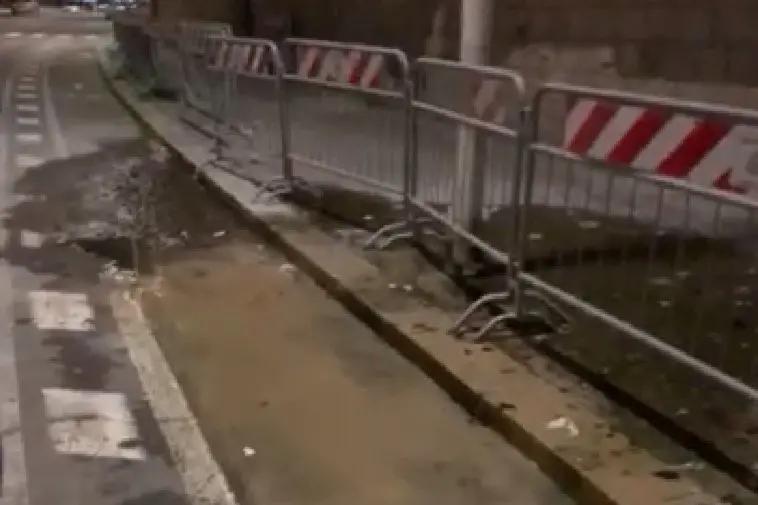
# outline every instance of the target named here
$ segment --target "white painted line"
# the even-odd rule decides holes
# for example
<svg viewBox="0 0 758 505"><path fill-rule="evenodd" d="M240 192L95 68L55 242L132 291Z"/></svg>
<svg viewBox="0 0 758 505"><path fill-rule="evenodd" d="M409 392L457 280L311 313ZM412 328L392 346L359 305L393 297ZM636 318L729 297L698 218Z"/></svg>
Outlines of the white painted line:
<svg viewBox="0 0 758 505"><path fill-rule="evenodd" d="M48 291L32 291L28 295L32 317L36 326L42 330L83 331L90 331L94 329L94 315L86 294L76 293L67 293Z"/></svg>
<svg viewBox="0 0 758 505"><path fill-rule="evenodd" d="M11 32L4 34L4 37L7 38L17 38L21 36L21 33L19 32Z"/></svg>
<svg viewBox="0 0 758 505"><path fill-rule="evenodd" d="M41 248L44 244L45 240L45 235L29 230L21 230L19 240L22 247L30 249L37 249Z"/></svg>
<svg viewBox="0 0 758 505"><path fill-rule="evenodd" d="M50 133L52 137L54 149L56 156L61 159L65 159L69 158L69 151L60 126L51 95L49 81L50 68L45 68L42 77L41 87L42 99L44 105L45 121Z"/></svg>
<svg viewBox="0 0 758 505"><path fill-rule="evenodd" d="M17 116L16 119L17 124L21 126L36 126L40 125L40 119L37 117Z"/></svg>
<svg viewBox="0 0 758 505"><path fill-rule="evenodd" d="M45 34L41 33L32 33L31 36L31 38L38 39L44 38Z"/></svg>
<svg viewBox="0 0 758 505"><path fill-rule="evenodd" d="M93 41L98 39L98 36L90 34L91 35L86 35L84 38L87 40Z"/></svg>
<svg viewBox="0 0 758 505"><path fill-rule="evenodd" d="M17 86L17 90L23 92L36 92L36 85L32 83L24 82L25 83L21 83Z"/></svg>
<svg viewBox="0 0 758 505"><path fill-rule="evenodd" d="M57 451L62 454L92 457L111 458L129 460L146 460L146 453L142 447L133 445L139 440L136 424L128 408L128 403L124 394L89 391L81 391L56 388L44 388L43 393L47 415L49 434Z"/></svg>
<svg viewBox="0 0 758 505"><path fill-rule="evenodd" d="M20 112L24 112L37 113L39 112L40 108L38 105L34 104L27 104L17 103L16 106L16 110Z"/></svg>
<svg viewBox="0 0 758 505"><path fill-rule="evenodd" d="M36 80L36 76L34 75L25 75L20 78L21 82L30 83L35 82Z"/></svg>
<svg viewBox="0 0 758 505"><path fill-rule="evenodd" d="M21 426L21 419L19 401L17 362L14 337L13 294L10 278L10 268L5 258L0 258L0 434L2 434L2 476L0 480L0 502L16 505L28 505L29 499L24 442ZM0 201L8 202L11 190L7 167L7 156L0 156ZM11 103L12 80L9 76L5 84L0 105L0 110L9 110ZM3 148L8 145L7 129L0 127Z"/></svg>
<svg viewBox="0 0 758 505"><path fill-rule="evenodd" d="M71 39L74 37L70 34L58 34L57 33L56 38L66 40Z"/></svg>
<svg viewBox="0 0 758 505"><path fill-rule="evenodd" d="M27 100L36 100L38 97L37 93L33 91L19 91L21 90L17 91L15 95L16 99Z"/></svg>
<svg viewBox="0 0 758 505"><path fill-rule="evenodd" d="M124 340L131 360L137 371L154 415L166 441L174 461L182 461L178 468L190 505L205 505L209 503L224 505L234 505L238 503L217 463L213 457L195 418L191 412L182 391L151 332L138 304L127 291L119 292L113 291L110 299L118 329Z"/></svg>
<svg viewBox="0 0 758 505"><path fill-rule="evenodd" d="M15 136L17 142L24 144L39 144L43 141L43 136L38 133L17 133Z"/></svg>
<svg viewBox="0 0 758 505"><path fill-rule="evenodd" d="M37 167L43 165L46 161L42 158L30 155L19 154L16 156L16 160L15 164L17 168L26 169Z"/></svg>

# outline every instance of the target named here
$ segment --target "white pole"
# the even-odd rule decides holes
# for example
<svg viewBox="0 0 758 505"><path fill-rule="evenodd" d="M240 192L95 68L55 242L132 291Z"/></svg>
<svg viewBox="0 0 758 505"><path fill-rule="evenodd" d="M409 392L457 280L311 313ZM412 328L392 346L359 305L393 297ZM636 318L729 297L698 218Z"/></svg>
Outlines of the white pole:
<svg viewBox="0 0 758 505"><path fill-rule="evenodd" d="M457 161L452 200L452 220L467 230L472 231L482 211L483 189L483 159L482 139L475 129L462 125L459 129L457 147ZM489 60L493 10L493 0L461 0L460 62L476 65L488 64ZM460 241L454 245L454 258L457 262L466 263L468 259L468 247ZM464 89L468 89L468 83L464 82Z"/></svg>

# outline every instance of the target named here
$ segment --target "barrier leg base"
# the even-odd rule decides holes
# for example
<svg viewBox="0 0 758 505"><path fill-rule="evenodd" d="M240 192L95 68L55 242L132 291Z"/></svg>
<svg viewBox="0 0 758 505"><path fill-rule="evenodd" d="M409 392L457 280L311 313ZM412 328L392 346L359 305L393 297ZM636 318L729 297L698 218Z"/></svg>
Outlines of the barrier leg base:
<svg viewBox="0 0 758 505"><path fill-rule="evenodd" d="M270 180L263 183L252 201L257 201L264 195L270 195L278 197L286 196L298 191L307 193L319 199L323 196L320 189L312 185L300 177L294 176L290 178L278 177Z"/></svg>
<svg viewBox="0 0 758 505"><path fill-rule="evenodd" d="M419 230L423 235L437 237L441 236L437 231L424 225L432 223L431 219L419 219L414 222L404 221L389 224L382 227L369 237L363 245L364 249L384 250L400 240L411 240L415 235L414 227L423 227Z"/></svg>

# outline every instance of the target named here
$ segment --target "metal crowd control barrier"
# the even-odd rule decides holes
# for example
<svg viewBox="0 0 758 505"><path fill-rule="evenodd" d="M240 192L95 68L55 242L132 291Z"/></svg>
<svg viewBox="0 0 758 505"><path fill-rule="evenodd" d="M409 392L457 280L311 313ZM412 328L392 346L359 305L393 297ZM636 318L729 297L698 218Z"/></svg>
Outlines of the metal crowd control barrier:
<svg viewBox="0 0 758 505"><path fill-rule="evenodd" d="M179 36L181 52L181 63L183 79L183 86L180 93L182 118L191 123L201 125L204 119L218 121L218 117L213 117L214 108L218 108L218 104L213 103L214 96L213 87L219 83L212 80L217 76L209 72L210 61L213 56L209 48L210 38L216 36L231 36L231 28L228 24L216 23L182 22L179 26Z"/></svg>
<svg viewBox="0 0 758 505"><path fill-rule="evenodd" d="M421 79L432 74L444 74L444 81L448 87L444 93L420 91L412 102L411 133L409 140L412 157L407 176L409 181L407 196L412 212L407 222L390 225L380 230L368 241L382 248L398 239L413 237L420 229L418 224L442 228L482 251L492 260L510 269L512 252L515 248L512 237L498 247L492 245L455 223L447 211L451 210L460 194L453 189L457 171L478 169L479 187L471 192L480 206L496 205L507 212L509 224L516 223L519 180L521 173L521 135L520 114L525 102L525 89L522 77L513 71L430 58L421 58L416 63L417 78ZM510 128L486 118L478 118L473 104L472 84L489 81L506 91L503 96L510 99L506 105L515 112L516 124ZM476 157L481 167L455 166L457 136L461 128L467 129L478 142ZM489 187L486 200L480 196Z"/></svg>
<svg viewBox="0 0 758 505"><path fill-rule="evenodd" d="M222 85L214 87L214 94L218 97L212 101L220 106L214 115L218 117L216 135L216 149L217 161L226 160L243 165L245 161L278 158L282 163L284 179L291 180L288 155L290 129L284 93L284 66L278 47L270 40L232 37L210 37L209 42L211 57L208 71L222 76ZM241 145L234 145L234 139L239 139ZM230 151L228 155L224 152L226 148Z"/></svg>
<svg viewBox="0 0 758 505"><path fill-rule="evenodd" d="M526 316L526 302L534 298L562 316L569 310L575 330L595 335L612 330L755 401L758 391L745 381L758 364L751 359L747 371L716 359L720 352L744 354L756 327L754 292L758 292L755 246L758 232L758 200L642 171L629 162L629 149L617 147L606 159L553 141L546 120L546 99L558 96L574 104L586 99L603 105L589 130L599 134L603 122L614 135L622 124L636 124L635 142L645 136L650 151L669 149L667 167L687 156L699 178L706 171L744 168L758 152L758 139L752 147L739 144L734 138L758 138L758 112L611 91L556 84L543 85L528 105L521 76L513 71L427 58L417 60L417 80L431 76L425 89L414 93L407 57L400 51L379 47L297 39L286 40L283 50L295 56L294 66L286 72L278 48L270 41L211 35L229 28L183 25L185 85L203 95L209 114L216 116L218 141L254 118L262 128L253 127L254 148L269 131L279 130L264 154L282 158L282 175L263 187L283 191L331 183L348 190L355 186L403 201L403 222L390 224L372 236L368 245L381 246L434 229L464 241L507 269L505 290L480 298L461 317L452 330L459 332L470 315L487 302L507 304L504 314L489 321L478 333L484 335L506 319ZM491 225L480 230L462 228L446 211L463 204L457 200L462 173L476 171L474 189L467 188L481 218ZM132 64L141 65L143 36L129 23L117 24L116 35ZM472 165L455 164L459 131L477 132ZM666 143L653 139L650 129L666 131ZM362 98L375 97L383 106L370 108ZM672 137L688 140L674 150L669 142ZM737 157L708 150L718 144ZM436 81L452 84L452 91L434 85ZM693 129L685 135L673 129L683 126ZM719 177L717 187L731 186ZM576 129L572 117L565 127Z"/></svg>
<svg viewBox="0 0 758 505"><path fill-rule="evenodd" d="M308 186L313 190L322 185L334 184L341 187L365 189L400 199L407 191L407 174L409 170L410 154L407 138L410 132L410 104L412 88L407 57L402 51L380 47L300 39L286 39L284 46L285 53L295 56L294 68L285 75L287 107L291 128L291 145L284 177L266 185L287 192L293 185ZM378 102L378 107L366 107L365 97L371 97Z"/></svg>
<svg viewBox="0 0 758 505"><path fill-rule="evenodd" d="M153 64L151 42L150 37L147 32L145 19L131 15L123 14L114 18L114 36L120 51L124 58L124 69L130 75L143 87L150 89L155 81L155 68Z"/></svg>
<svg viewBox="0 0 758 505"><path fill-rule="evenodd" d="M146 32L150 38L151 59L153 63L153 68L155 72L154 83L156 93L163 93L171 95L178 95L182 86L182 67L178 25L174 23L150 23L146 28Z"/></svg>
<svg viewBox="0 0 758 505"><path fill-rule="evenodd" d="M738 170L758 148L748 137L757 138L758 112L628 93L549 83L540 88L533 101L533 120L526 149L526 171L522 223L519 233L517 292L534 289L571 310L591 328L614 331L756 402L758 391L745 380L754 380L755 361L744 366L744 350L754 339L754 294L758 288L755 248L758 220L758 203L754 199L677 179L643 172L626 163L594 160L541 140L542 118L548 97L562 97L568 101L591 100L616 113L645 112L662 119L656 128L674 128L666 120L693 128L685 145L668 142L669 157L695 154L696 170L711 170L714 178L724 170ZM741 148L736 141L728 145L726 158L709 153L708 131L723 140L732 131L748 140ZM522 304L516 303L515 316L522 315Z"/></svg>

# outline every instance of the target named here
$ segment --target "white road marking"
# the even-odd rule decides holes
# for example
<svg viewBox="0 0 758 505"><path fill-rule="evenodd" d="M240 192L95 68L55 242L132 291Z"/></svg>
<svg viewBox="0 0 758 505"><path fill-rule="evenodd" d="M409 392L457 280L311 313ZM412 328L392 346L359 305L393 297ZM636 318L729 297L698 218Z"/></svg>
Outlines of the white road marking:
<svg viewBox="0 0 758 505"><path fill-rule="evenodd" d="M7 38L17 38L21 36L21 33L19 32L9 32L4 35L6 39Z"/></svg>
<svg viewBox="0 0 758 505"><path fill-rule="evenodd" d="M69 158L69 151L60 126L51 96L49 81L49 68L46 68L42 74L41 91L42 100L44 107L45 121L53 140L54 152L58 158L63 159Z"/></svg>
<svg viewBox="0 0 758 505"><path fill-rule="evenodd" d="M30 155L18 154L16 157L16 164L15 162L17 168L25 169L32 168L43 165L46 161L42 158Z"/></svg>
<svg viewBox="0 0 758 505"><path fill-rule="evenodd" d="M42 33L32 33L31 36L31 38L38 39L40 39L44 37L46 35Z"/></svg>
<svg viewBox="0 0 758 505"><path fill-rule="evenodd" d="M2 474L0 481L0 502L18 505L27 505L29 501L28 484L24 443L21 427L21 418L18 398L19 397L17 363L13 326L13 294L10 278L10 268L5 258L0 258L0 432L2 436ZM7 156L0 156L0 201L7 202L2 207L11 207L8 203L11 192L11 183L8 179ZM5 84L0 105L0 110L9 110L11 105L12 80L9 76ZM1 147L7 149L8 141L6 128L0 128Z"/></svg>
<svg viewBox="0 0 758 505"><path fill-rule="evenodd" d="M21 82L30 83L32 83L36 81L36 76L32 75L26 75L21 77Z"/></svg>
<svg viewBox="0 0 758 505"><path fill-rule="evenodd" d="M86 294L76 293L67 293L48 291L33 291L28 294L33 321L40 330L89 331L94 330L94 315Z"/></svg>
<svg viewBox="0 0 758 505"><path fill-rule="evenodd" d="M21 230L19 240L22 247L30 249L37 249L41 248L45 241L45 236L37 232L29 230Z"/></svg>
<svg viewBox="0 0 758 505"><path fill-rule="evenodd" d="M16 99L27 100L36 100L38 97L37 93L33 91L24 91L18 90L16 93Z"/></svg>
<svg viewBox="0 0 758 505"><path fill-rule="evenodd" d="M17 86L17 90L23 92L36 92L36 85L33 83L23 82L25 83L21 83Z"/></svg>
<svg viewBox="0 0 758 505"><path fill-rule="evenodd" d="M98 37L99 36L90 34L83 37L87 40L93 41L98 39Z"/></svg>
<svg viewBox="0 0 758 505"><path fill-rule="evenodd" d="M146 460L146 454L144 448L134 445L139 439L135 421L129 410L125 394L90 391L81 391L56 388L44 388L43 393L48 419L48 431L56 450L62 454L92 457L112 458L128 460Z"/></svg>
<svg viewBox="0 0 758 505"><path fill-rule="evenodd" d="M118 330L124 339L130 358L136 369L152 410L174 460L183 462L177 468L191 505L201 505L211 503L222 503L226 505L234 505L238 503L210 450L194 416L190 410L182 391L151 332L138 303L125 291L121 292L113 291L110 300Z"/></svg>
<svg viewBox="0 0 758 505"><path fill-rule="evenodd" d="M27 104L17 103L16 106L16 110L20 112L38 113L40 109L39 105L33 104Z"/></svg>
<svg viewBox="0 0 758 505"><path fill-rule="evenodd" d="M17 116L16 119L17 124L21 126L36 126L40 125L40 119L37 117Z"/></svg>
<svg viewBox="0 0 758 505"><path fill-rule="evenodd" d="M38 133L17 133L15 136L17 142L24 144L39 144L43 141L43 136Z"/></svg>

